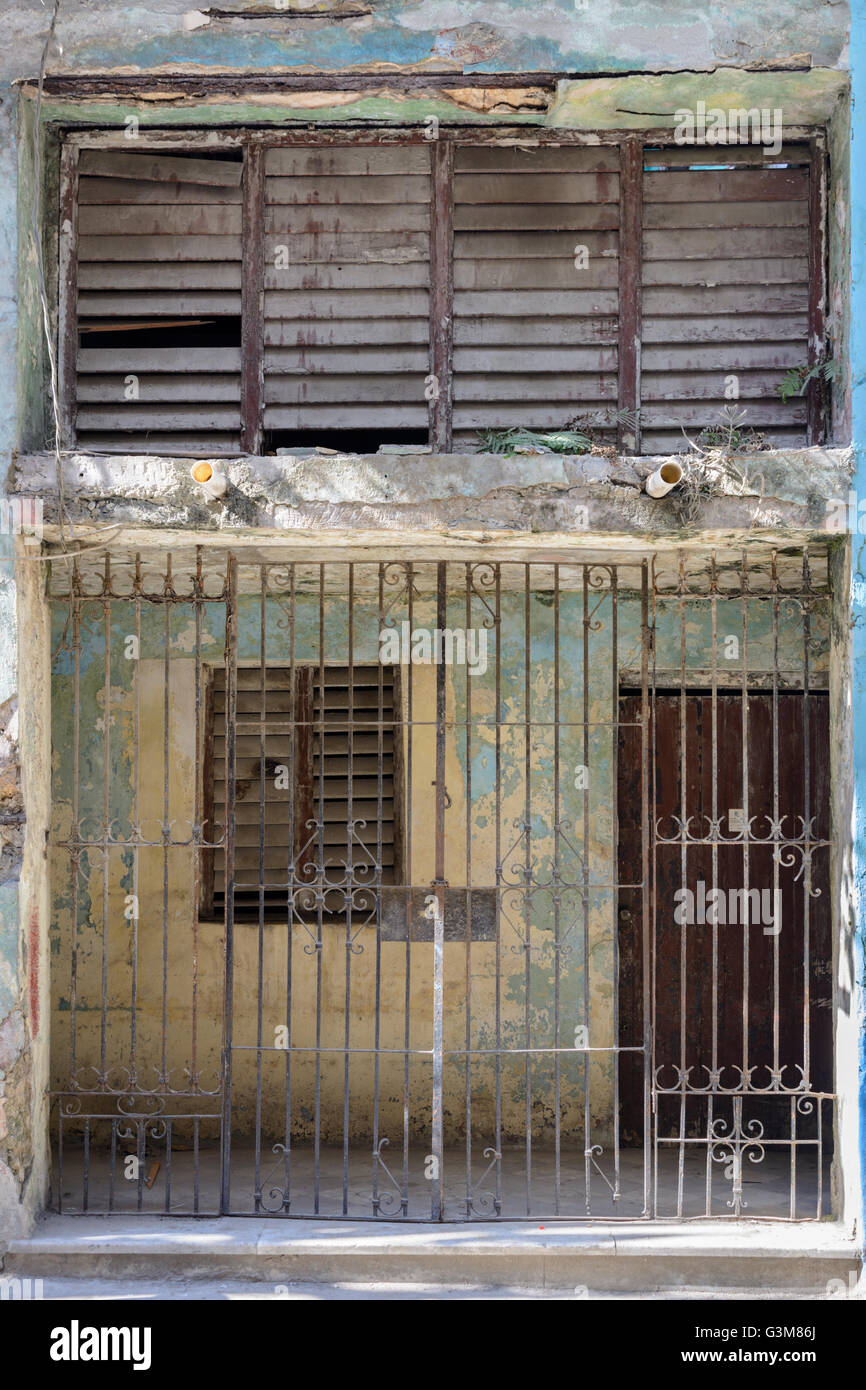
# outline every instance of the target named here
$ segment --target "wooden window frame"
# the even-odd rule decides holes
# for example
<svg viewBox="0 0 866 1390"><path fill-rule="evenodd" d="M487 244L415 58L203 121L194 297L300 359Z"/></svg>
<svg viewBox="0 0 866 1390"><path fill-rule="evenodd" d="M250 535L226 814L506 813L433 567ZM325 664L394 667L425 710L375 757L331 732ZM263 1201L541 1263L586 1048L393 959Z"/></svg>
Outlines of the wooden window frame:
<svg viewBox="0 0 866 1390"><path fill-rule="evenodd" d="M312 778L313 756L313 684L320 667L317 661L294 663L295 701L294 737L296 741L295 769L296 783L293 794L293 821L296 837L303 839L303 829L315 816L315 792ZM403 711L402 668L396 664L387 668L392 672L393 741L393 885L382 885L388 889L407 886L408 882L405 852L405 811L406 803L404 741L406 726ZM225 666L217 661L204 666L202 672L203 696L202 747L200 764L203 841L213 841L215 835L214 760L214 738L218 731L214 706L214 674ZM206 847L201 850L201 870L199 878L197 916L200 921L224 921L225 905L215 903L216 848ZM266 902L264 913L265 922L285 922L286 911ZM340 924L345 918L331 912L323 914L323 922ZM315 863L316 847L312 842L303 862ZM246 670L260 670L260 664L243 663ZM305 767L310 769L310 778L304 781L300 774ZM267 663L284 670L285 663ZM219 727L227 734L224 721Z"/></svg>
<svg viewBox="0 0 866 1390"><path fill-rule="evenodd" d="M243 452L254 457L262 450L264 405L264 150L273 147L300 145L318 147L421 144L431 148L430 267L430 368L439 390L430 404L429 442L434 453L451 453L453 401L453 196L454 152L456 145L508 145L617 146L620 152L618 407L635 415L639 426L634 432L620 422L617 445L622 454L640 454L641 365L642 189L645 148L677 147L671 130L589 132L537 127L440 128L434 141L423 127L368 128L300 126L288 129L179 133L172 131L141 131L135 149L185 153L223 148L243 149L243 199L241 438ZM67 131L61 147L59 203L57 345L62 448L78 448L76 433L78 158L80 149L130 149L122 131ZM828 176L826 136L822 128L792 126L783 131L784 143L806 143L809 148L809 241L808 366L815 366L825 351L828 257L826 216ZM807 387L807 445L823 445L829 437L830 395L827 382L813 379ZM727 145L698 146L718 160Z"/></svg>

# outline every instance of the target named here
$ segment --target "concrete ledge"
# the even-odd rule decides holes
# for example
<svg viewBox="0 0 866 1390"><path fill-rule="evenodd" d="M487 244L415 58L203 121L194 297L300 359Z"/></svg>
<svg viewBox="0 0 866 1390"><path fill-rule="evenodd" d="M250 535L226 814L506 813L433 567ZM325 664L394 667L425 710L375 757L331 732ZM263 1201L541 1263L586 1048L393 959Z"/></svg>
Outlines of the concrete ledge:
<svg viewBox="0 0 866 1390"><path fill-rule="evenodd" d="M70 452L61 460L68 513L76 523L220 532L266 528L293 535L312 530L359 539L366 531L397 535L421 530L439 537L604 532L614 535L682 536L673 494L657 501L643 493L643 481L664 460L657 457L466 454L272 456L217 459L229 483L223 498L209 499L189 475L194 459L136 455L113 456ZM741 531L784 533L788 542L828 530L828 502L848 502L851 472L851 450L812 448L735 456L752 481L741 495L731 485L704 498L689 534ZM57 517L57 468L54 456L42 453L18 457L9 476L9 494L41 498L48 524Z"/></svg>
<svg viewBox="0 0 866 1390"><path fill-rule="evenodd" d="M605 1225L566 1223L549 1226L519 1223L442 1225L230 1218L219 1219L75 1217L45 1217L30 1238L10 1241L2 1270L7 1277L235 1279L278 1284L346 1281L465 1286L514 1286L569 1291L583 1288L613 1292L765 1289L769 1295L799 1294L819 1298L835 1296L829 1280L840 1280L847 1290L860 1273L856 1243L834 1223L790 1225L711 1222Z"/></svg>

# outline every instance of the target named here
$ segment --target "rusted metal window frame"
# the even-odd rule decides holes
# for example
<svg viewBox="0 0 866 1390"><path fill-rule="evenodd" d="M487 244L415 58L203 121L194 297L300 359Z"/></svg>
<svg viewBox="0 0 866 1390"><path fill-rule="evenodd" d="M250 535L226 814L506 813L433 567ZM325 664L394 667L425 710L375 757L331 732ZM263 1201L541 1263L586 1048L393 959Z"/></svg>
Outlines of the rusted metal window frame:
<svg viewBox="0 0 866 1390"><path fill-rule="evenodd" d="M179 133L168 129L140 133L136 148L193 152L202 148L242 148L244 169L242 192L243 223L242 298L241 444L244 453L254 456L262 450L264 402L264 149L289 145L349 146L424 144L431 147L430 262L430 370L437 388L430 405L429 443L435 453L451 453L453 392L453 186L454 150L457 145L520 145L617 146L621 152L619 242L618 407L636 416L636 430L620 421L617 442L621 453L640 454L640 390L643 154L647 145L673 147L673 131L616 130L589 132L520 126L512 128L440 127L434 140L422 127L322 127L309 125L277 130L261 129ZM67 131L61 150L59 218L58 347L62 448L76 448L78 152L81 148L129 149L123 131ZM819 127L786 127L785 143L806 143L809 148L809 242L808 367L815 367L825 353L827 285L827 208L828 164L825 131ZM827 382L819 378L807 384L807 445L825 444L829 433L830 395ZM718 158L725 145L703 147Z"/></svg>

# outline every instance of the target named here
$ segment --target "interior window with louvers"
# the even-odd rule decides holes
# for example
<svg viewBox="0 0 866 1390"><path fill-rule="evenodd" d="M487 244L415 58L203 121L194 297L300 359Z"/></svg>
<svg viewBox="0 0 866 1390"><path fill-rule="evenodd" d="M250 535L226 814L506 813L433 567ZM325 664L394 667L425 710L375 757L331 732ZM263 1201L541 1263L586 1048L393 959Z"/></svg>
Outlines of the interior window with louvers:
<svg viewBox="0 0 866 1390"><path fill-rule="evenodd" d="M240 443L242 201L242 151L215 156L82 150L79 157L77 435L80 446L99 451L237 453Z"/></svg>
<svg viewBox="0 0 866 1390"><path fill-rule="evenodd" d="M317 888L321 888L325 919L345 921L347 912L370 919L380 887L402 883L401 774L398 670L385 666L295 666L240 669L237 674L234 894L235 920L257 920L261 903L269 920L317 917ZM214 668L209 689L204 767L205 838L223 839L226 816L225 669ZM206 854L202 913L221 915L225 910L227 887L225 850L219 848Z"/></svg>

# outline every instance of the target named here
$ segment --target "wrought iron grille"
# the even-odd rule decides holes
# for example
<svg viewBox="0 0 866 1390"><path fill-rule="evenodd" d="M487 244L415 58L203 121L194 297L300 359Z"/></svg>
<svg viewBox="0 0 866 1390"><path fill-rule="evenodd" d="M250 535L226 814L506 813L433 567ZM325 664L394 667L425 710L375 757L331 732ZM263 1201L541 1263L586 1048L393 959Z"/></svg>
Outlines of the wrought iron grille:
<svg viewBox="0 0 866 1390"><path fill-rule="evenodd" d="M200 550L168 557L107 558L99 573L76 565L66 585L55 581L53 924L55 1195L62 1210L452 1220L730 1216L813 1219L826 1213L832 1079L826 699L829 603L824 555L545 556L543 560L329 560Z"/></svg>

